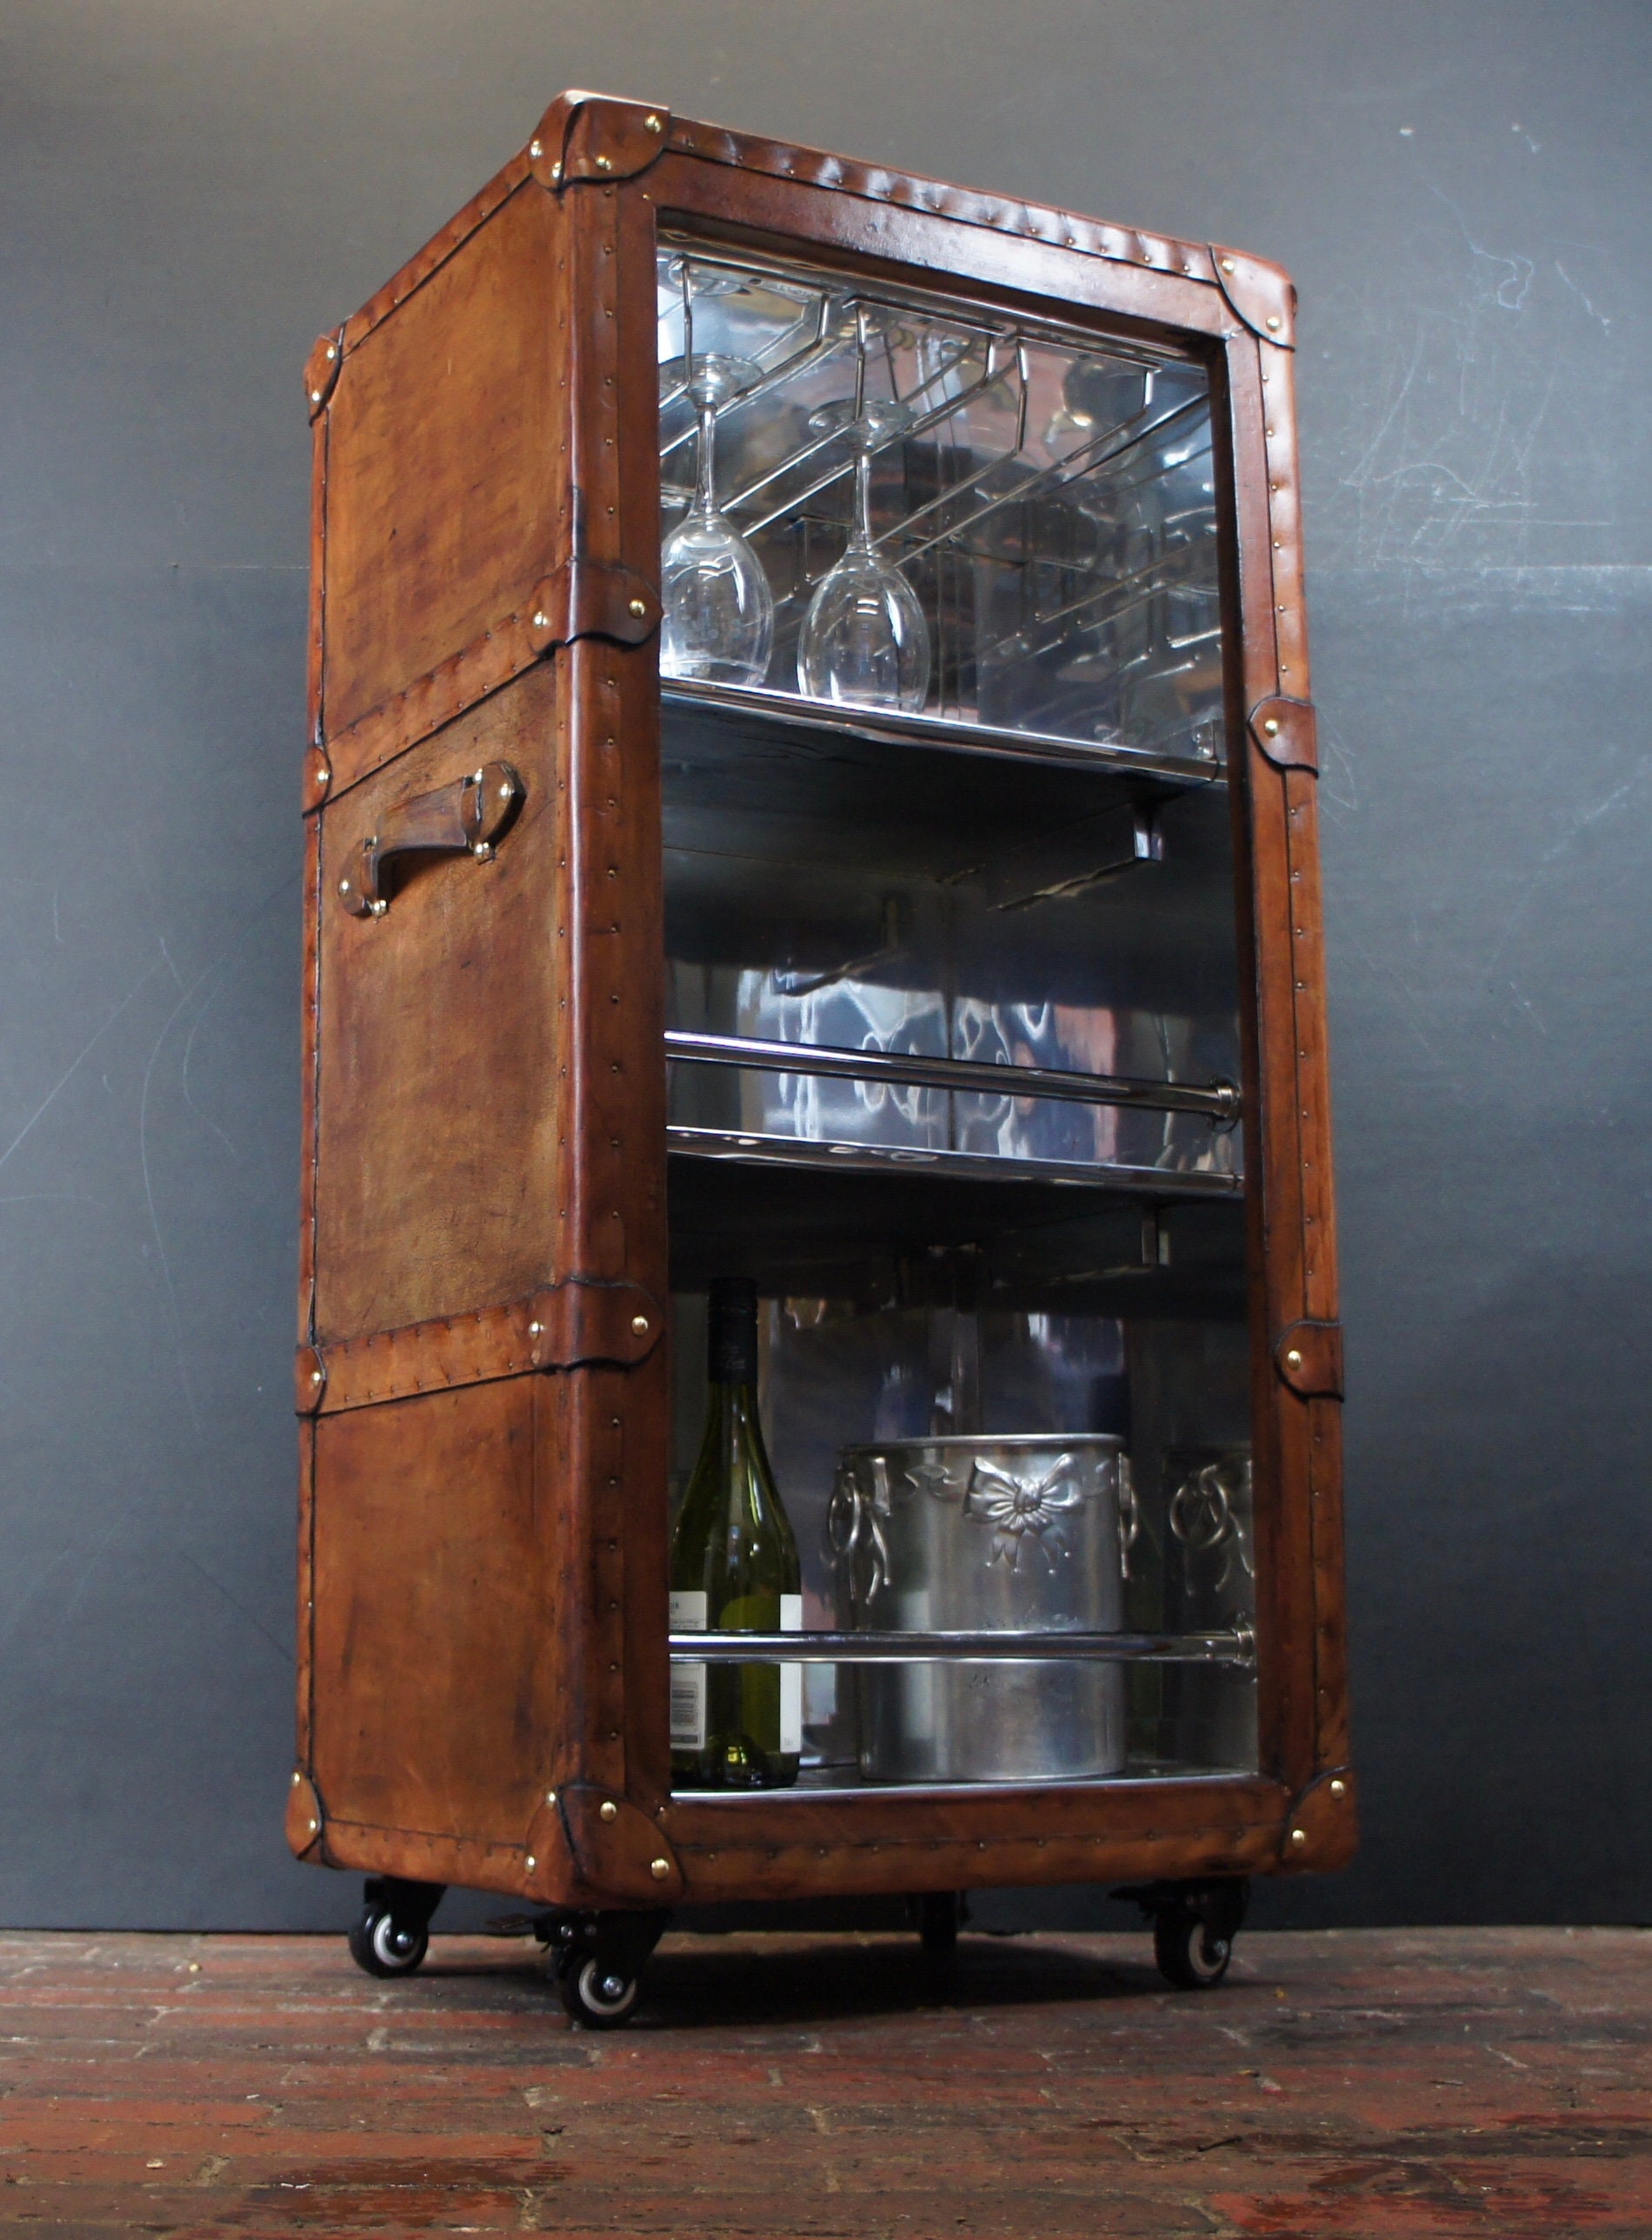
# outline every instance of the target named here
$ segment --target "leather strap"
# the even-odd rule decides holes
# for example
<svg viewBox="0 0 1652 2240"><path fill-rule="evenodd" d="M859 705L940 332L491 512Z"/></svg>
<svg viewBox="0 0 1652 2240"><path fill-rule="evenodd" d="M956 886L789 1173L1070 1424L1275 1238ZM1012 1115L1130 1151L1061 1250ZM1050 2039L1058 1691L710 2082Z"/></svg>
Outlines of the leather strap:
<svg viewBox="0 0 1652 2240"><path fill-rule="evenodd" d="M1318 763L1316 710L1312 702L1276 695L1259 701L1251 711L1247 724L1257 749L1276 767L1282 770L1299 769L1317 775Z"/></svg>
<svg viewBox="0 0 1652 2240"><path fill-rule="evenodd" d="M1292 1323L1279 1336L1274 1349L1275 1365L1282 1381L1302 1398L1343 1397L1343 1351L1342 1327L1339 1323L1303 1319Z"/></svg>

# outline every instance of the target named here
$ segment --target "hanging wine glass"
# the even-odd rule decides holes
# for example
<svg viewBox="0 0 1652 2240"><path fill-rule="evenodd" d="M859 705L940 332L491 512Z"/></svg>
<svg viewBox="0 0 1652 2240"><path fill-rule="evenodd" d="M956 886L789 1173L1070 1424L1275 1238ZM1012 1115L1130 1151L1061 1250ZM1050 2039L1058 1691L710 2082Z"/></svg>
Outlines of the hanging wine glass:
<svg viewBox="0 0 1652 2240"><path fill-rule="evenodd" d="M716 425L718 411L756 384L761 370L749 360L717 354L692 356L662 372L696 410L699 422L695 494L687 514L664 543L662 554L663 617L660 648L661 675L727 685L760 686L767 676L773 641L775 603L760 558L718 507L716 485Z"/></svg>
<svg viewBox="0 0 1652 2240"><path fill-rule="evenodd" d="M931 662L929 636L920 601L901 570L877 553L870 530L870 455L907 430L916 417L909 407L895 399L869 400L864 397L865 316L860 313L857 335L860 365L855 401L823 407L808 423L816 432L842 427L856 451L853 526L846 550L814 593L800 633L797 653L798 687L805 695L844 704L908 713L921 710L927 697Z"/></svg>

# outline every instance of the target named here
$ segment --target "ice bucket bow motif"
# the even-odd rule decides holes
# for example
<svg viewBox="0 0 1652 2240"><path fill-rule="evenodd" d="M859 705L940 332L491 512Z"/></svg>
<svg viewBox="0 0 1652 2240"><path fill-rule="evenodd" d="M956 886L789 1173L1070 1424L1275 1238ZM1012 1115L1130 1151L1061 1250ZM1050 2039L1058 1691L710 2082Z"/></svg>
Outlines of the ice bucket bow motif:
<svg viewBox="0 0 1652 2240"><path fill-rule="evenodd" d="M1136 1510L1122 1440L1107 1434L938 1437L844 1449L827 1523L843 1624L856 1629L1035 1633L1118 1630ZM1125 1758L1123 1674L1118 1664L1078 1662L1037 1666L1007 1663L863 1669L859 1675L862 1770L869 1779L1014 1780L1090 1777L1119 1770Z"/></svg>

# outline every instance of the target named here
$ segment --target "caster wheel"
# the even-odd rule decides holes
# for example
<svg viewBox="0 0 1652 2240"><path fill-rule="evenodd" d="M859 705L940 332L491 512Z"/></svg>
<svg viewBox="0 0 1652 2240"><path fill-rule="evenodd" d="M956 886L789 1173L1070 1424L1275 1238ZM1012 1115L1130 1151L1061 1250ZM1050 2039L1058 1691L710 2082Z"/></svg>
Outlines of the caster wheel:
<svg viewBox="0 0 1652 2240"><path fill-rule="evenodd" d="M1155 1956L1160 1972L1173 1987L1184 1990L1207 1989L1219 1983L1229 1970L1234 1938L1224 1924L1212 1924L1189 1904L1174 1903L1160 1908L1155 1914L1153 1929Z"/></svg>
<svg viewBox="0 0 1652 2240"><path fill-rule="evenodd" d="M349 1950L356 1964L370 1976L386 1977L411 1973L421 1965L428 1951L429 1939L426 1929L398 1921L392 1912L370 1903L349 1932Z"/></svg>
<svg viewBox="0 0 1652 2240"><path fill-rule="evenodd" d="M639 1991L639 1977L626 1974L617 1966L596 1956L586 1957L576 1954L557 1978L562 2004L571 2019L592 2029L612 2029L623 2026L634 2009Z"/></svg>
<svg viewBox="0 0 1652 2240"><path fill-rule="evenodd" d="M950 1891L923 1894L916 1900L915 1910L922 1949L927 1956L938 1958L951 1955L956 1948L963 1909L958 1895Z"/></svg>

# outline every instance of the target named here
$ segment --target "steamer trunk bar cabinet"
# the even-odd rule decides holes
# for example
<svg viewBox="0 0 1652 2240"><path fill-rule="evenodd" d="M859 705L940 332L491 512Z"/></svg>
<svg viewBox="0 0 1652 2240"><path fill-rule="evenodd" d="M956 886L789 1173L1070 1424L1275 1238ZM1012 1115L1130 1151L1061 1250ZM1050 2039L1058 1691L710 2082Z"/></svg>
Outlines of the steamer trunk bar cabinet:
<svg viewBox="0 0 1652 2240"><path fill-rule="evenodd" d="M905 1894L930 1944L948 1941L970 1887L1091 1881L1138 1897L1173 1982L1219 1977L1254 1875L1341 1866L1356 1840L1346 1740L1337 1321L1311 706L1301 563L1290 283L1270 263L677 120L661 108L574 92L554 102L526 149L306 365L314 443L307 825L298 1748L287 1827L299 1857L370 1877L352 1950L376 1973L416 1967L444 1885L508 1894L551 1951L570 2012L616 2023L671 1910L710 1902ZM723 1276L755 1283L767 1438L803 1563L803 1633L671 1630L669 1531L704 1412L707 1289ZM671 1675L728 1662L788 1666L803 1770L789 1789L672 1791Z"/></svg>

